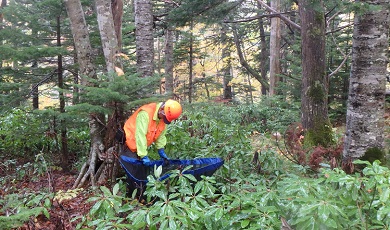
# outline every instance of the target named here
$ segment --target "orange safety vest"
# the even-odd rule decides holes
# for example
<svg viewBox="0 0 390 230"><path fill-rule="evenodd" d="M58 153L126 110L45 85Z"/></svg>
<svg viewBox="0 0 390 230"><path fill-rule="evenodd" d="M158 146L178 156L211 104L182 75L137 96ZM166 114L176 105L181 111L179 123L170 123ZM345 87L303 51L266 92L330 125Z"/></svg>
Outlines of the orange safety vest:
<svg viewBox="0 0 390 230"><path fill-rule="evenodd" d="M126 144L131 151L133 152L137 152L136 142L135 138L136 126L136 120L137 116L140 111L145 111L148 113L149 117L149 122L146 137L147 142L147 146L149 146L154 142L155 142L162 132L164 131L165 127L165 123L161 120L157 125L157 122L153 119L155 111L156 111L157 103L151 103L146 105L142 106L132 115L129 118L125 123L124 126L124 130L126 137Z"/></svg>

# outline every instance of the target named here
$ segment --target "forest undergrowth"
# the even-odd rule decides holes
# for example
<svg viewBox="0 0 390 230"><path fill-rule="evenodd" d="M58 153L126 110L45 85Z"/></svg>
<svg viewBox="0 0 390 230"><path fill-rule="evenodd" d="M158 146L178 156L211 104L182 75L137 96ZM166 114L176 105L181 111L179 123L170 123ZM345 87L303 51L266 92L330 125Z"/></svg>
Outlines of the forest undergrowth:
<svg viewBox="0 0 390 230"><path fill-rule="evenodd" d="M80 153L74 153L76 160L72 171L66 173L58 166L52 151L56 143L43 137L30 139L37 143L27 143L31 150L38 146L30 155L18 154L3 148L0 166L0 183L3 188L0 192L0 229L219 229L314 229L390 229L390 169L378 161L372 163L361 161L355 162L359 169L356 173L347 174L340 167L340 145L326 149L322 148L306 149L302 146L303 138L298 121L298 105L274 102L264 105L223 105L203 104L187 105L182 118L169 126L167 152L172 159L208 157L222 157L226 163L211 177L198 181L192 176L177 170L171 172L168 183L158 180L162 172L157 168L149 178L145 202L141 203L133 197L126 196L125 177L118 178L117 182L93 188L71 189L77 174L77 162L84 159ZM84 134L75 132L72 136L74 143L89 142ZM343 133L343 126L335 127L335 138L339 144ZM23 114L8 119L9 123L23 122ZM19 142L26 141L15 139L13 147L18 147ZM157 158L156 154L151 149L151 158ZM39 125L39 117L34 118Z"/></svg>

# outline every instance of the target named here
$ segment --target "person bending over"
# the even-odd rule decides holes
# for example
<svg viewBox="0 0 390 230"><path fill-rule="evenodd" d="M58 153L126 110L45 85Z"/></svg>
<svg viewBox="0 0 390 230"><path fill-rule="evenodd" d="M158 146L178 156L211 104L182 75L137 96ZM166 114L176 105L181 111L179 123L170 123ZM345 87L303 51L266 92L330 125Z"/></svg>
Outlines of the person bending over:
<svg viewBox="0 0 390 230"><path fill-rule="evenodd" d="M169 124L174 120L178 119L182 112L182 108L179 102L170 99L165 102L147 104L142 106L133 113L124 124L124 131L126 140L124 146L124 154L130 157L142 160L144 165L149 165L150 163L148 156L147 148L154 143L155 143L159 156L163 159L167 160L169 159L164 150L167 141L165 136L167 124Z"/></svg>

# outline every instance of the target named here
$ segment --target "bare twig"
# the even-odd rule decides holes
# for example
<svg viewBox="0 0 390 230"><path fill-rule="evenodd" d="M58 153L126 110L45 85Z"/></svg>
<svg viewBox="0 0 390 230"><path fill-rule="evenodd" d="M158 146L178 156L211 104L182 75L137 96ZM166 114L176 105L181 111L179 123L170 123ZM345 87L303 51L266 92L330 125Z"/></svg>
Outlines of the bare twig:
<svg viewBox="0 0 390 230"><path fill-rule="evenodd" d="M350 23L348 24L337 28L337 29L327 32L326 31L326 36L328 34L332 34L339 31L343 29L354 25L354 23Z"/></svg>
<svg viewBox="0 0 390 230"><path fill-rule="evenodd" d="M352 53L352 49L347 56L338 45L336 41L336 40L333 35L331 35L332 39L333 39L334 43L337 47L337 50L342 54L344 58L343 60L337 68L328 75L328 79L329 78L337 73L341 68L347 60Z"/></svg>

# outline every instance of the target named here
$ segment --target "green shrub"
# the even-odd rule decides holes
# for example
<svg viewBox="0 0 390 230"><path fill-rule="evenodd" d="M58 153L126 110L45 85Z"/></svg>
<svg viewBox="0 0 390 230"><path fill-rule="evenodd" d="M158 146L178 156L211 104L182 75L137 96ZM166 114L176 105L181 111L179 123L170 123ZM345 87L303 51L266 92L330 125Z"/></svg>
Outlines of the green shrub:
<svg viewBox="0 0 390 230"><path fill-rule="evenodd" d="M48 210L51 206L51 201L53 194L47 193L33 193L23 194L23 195L15 193L15 194L6 195L4 198L0 198L0 222L1 224L0 229L9 229L16 228L21 226L32 217L36 217L42 213L46 218L50 218Z"/></svg>
<svg viewBox="0 0 390 230"><path fill-rule="evenodd" d="M0 114L0 151L1 155L13 158L22 157L27 161L29 160L33 160L36 154L43 152L47 155L59 152L60 145L59 140L59 131L61 127L60 125L56 123L62 116L66 116L66 123L68 131L68 152L78 155L85 154L86 149L89 147L89 133L87 124L79 125L82 123L74 121L75 117L71 116L62 115L52 110L37 111L31 111L20 108L16 108L7 112Z"/></svg>

